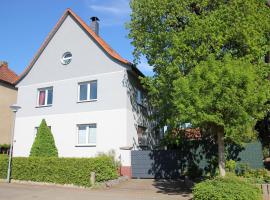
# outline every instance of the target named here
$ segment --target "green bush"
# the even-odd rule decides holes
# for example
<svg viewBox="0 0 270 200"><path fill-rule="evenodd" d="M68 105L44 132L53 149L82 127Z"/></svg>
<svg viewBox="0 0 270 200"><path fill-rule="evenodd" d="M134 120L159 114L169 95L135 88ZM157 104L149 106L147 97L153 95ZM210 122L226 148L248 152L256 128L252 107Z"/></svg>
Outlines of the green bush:
<svg viewBox="0 0 270 200"><path fill-rule="evenodd" d="M226 169L228 172L235 173L236 171L236 162L233 160L230 160L226 161Z"/></svg>
<svg viewBox="0 0 270 200"><path fill-rule="evenodd" d="M45 120L43 119L38 129L36 137L31 149L30 156L31 157L58 157L58 153L53 136L50 129L47 125Z"/></svg>
<svg viewBox="0 0 270 200"><path fill-rule="evenodd" d="M239 178L234 176L229 176L224 178L218 177L216 178L211 180L207 180L203 182L196 184L193 190L194 200L252 200L261 200L262 198L261 190L258 187Z"/></svg>
<svg viewBox="0 0 270 200"><path fill-rule="evenodd" d="M3 154L4 155L0 155L0 179L6 179L7 177L8 161L8 156Z"/></svg>
<svg viewBox="0 0 270 200"><path fill-rule="evenodd" d="M47 182L63 184L72 184L82 186L90 186L90 173L95 171L96 175L96 181L99 182L117 178L117 170L111 158L107 156L102 156L94 158L65 158L43 157L28 157L30 158L17 157L13 158L12 167L12 179L19 180L31 181L40 182ZM2 156L0 159L0 178L4 179L6 178L8 158Z"/></svg>
<svg viewBox="0 0 270 200"><path fill-rule="evenodd" d="M239 176L244 176L244 174L246 174L250 169L249 165L246 163L238 163L236 167L236 175Z"/></svg>
<svg viewBox="0 0 270 200"><path fill-rule="evenodd" d="M8 144L0 144L0 148L9 149L10 147L10 145Z"/></svg>
<svg viewBox="0 0 270 200"><path fill-rule="evenodd" d="M270 176L268 170L264 169L248 169L244 175L243 173L243 177L247 179L249 182L254 183L260 184L265 183L270 183Z"/></svg>

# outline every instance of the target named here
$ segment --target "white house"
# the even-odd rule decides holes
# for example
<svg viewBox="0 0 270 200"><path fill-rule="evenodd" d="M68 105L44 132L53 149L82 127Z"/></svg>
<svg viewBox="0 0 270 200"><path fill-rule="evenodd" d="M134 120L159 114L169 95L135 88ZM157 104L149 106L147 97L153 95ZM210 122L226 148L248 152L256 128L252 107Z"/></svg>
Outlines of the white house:
<svg viewBox="0 0 270 200"><path fill-rule="evenodd" d="M122 162L122 173L129 176L131 172L130 150L139 148L141 144L151 146L155 142L154 137L150 137L149 124L147 117L147 107L144 102L142 88L139 82L139 76L144 76L133 64L124 59L118 54L103 40L98 36L98 18L93 17L90 27L71 10L67 9L62 17L51 32L35 56L32 62L20 77L16 84L18 91L17 104L23 108L17 112L14 140L14 156L28 156L41 120L45 119L53 134L60 157L88 157L114 150L118 159ZM147 142L143 142L146 137Z"/></svg>

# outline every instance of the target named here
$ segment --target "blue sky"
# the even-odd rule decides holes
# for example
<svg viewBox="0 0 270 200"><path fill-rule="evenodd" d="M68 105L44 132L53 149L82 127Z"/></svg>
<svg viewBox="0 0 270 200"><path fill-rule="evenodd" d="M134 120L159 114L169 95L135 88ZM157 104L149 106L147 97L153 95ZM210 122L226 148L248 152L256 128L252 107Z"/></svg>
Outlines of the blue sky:
<svg viewBox="0 0 270 200"><path fill-rule="evenodd" d="M98 16L100 20L100 36L114 49L123 57L131 61L133 61L132 53L133 49L127 36L129 31L125 29L125 23L129 21L129 16L131 11L129 7L129 0L37 0L0 0L0 10L0 59L9 62L9 67L19 74L26 68L47 36L64 12L66 8L70 8L87 23L90 24L90 17L94 16ZM138 67L145 75L152 75L152 70L144 59Z"/></svg>

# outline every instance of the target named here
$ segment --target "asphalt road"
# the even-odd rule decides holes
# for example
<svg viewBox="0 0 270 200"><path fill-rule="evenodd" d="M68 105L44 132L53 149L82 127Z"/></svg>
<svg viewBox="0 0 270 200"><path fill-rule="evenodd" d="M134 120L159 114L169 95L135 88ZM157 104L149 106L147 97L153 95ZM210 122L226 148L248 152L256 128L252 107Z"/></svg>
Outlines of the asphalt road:
<svg viewBox="0 0 270 200"><path fill-rule="evenodd" d="M75 188L52 186L45 185L23 184L13 183L9 184L5 183L0 183L0 200L68 200L87 200L91 199L96 200L152 200L171 200L175 199L180 200L190 200L191 198L190 192L183 187L181 182L171 181L158 181L147 179L140 179L138 180L130 180L108 189L87 189Z"/></svg>

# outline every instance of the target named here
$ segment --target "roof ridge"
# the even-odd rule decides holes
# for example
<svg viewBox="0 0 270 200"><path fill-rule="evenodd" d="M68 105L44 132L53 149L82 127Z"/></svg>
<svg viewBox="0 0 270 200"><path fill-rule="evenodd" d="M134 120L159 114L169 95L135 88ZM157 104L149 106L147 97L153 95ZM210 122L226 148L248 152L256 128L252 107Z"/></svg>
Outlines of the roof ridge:
<svg viewBox="0 0 270 200"><path fill-rule="evenodd" d="M124 64L131 66L138 74L143 75L132 63L127 60L123 58L99 36L76 14L69 8L68 7L62 16L48 35L42 45L39 49L30 63L26 69L21 73L19 77L15 83L18 84L29 72L39 57L50 41L61 25L64 21L66 17L67 17L69 13L85 30L102 49L112 58Z"/></svg>

